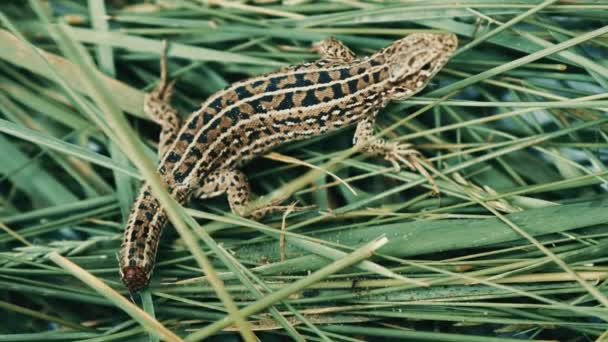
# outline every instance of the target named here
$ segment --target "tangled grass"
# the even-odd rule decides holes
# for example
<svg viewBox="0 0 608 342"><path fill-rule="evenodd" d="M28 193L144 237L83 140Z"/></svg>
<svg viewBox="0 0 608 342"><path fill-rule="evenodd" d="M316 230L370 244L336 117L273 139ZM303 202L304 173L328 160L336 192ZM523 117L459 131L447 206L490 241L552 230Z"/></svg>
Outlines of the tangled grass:
<svg viewBox="0 0 608 342"><path fill-rule="evenodd" d="M502 341L523 340L602 341L608 334L608 302L605 283L608 276L608 198L606 194L608 131L608 3L601 1L512 0L424 1L227 1L163 0L154 2L53 0L24 2L8 1L0 3L0 281L0 341L107 341L224 339L243 339L351 341L394 339L445 341ZM179 78L175 103L183 115L196 109L207 96L231 82L317 57L310 49L311 43L333 35L364 56L409 33L428 30L455 32L462 43L455 57L421 94L383 109L379 118L379 134L393 141L410 141L424 154L442 193L435 197L425 176L405 170L396 173L390 165L350 149L352 129L286 146L245 167L257 194L269 194L263 198L288 197L315 208L255 222L231 215L224 198L193 202L184 209L167 197L154 170L158 129L143 113L143 95L156 83L162 39L170 39L170 77ZM170 213L174 229L166 228L151 287L131 302L118 277L116 256L124 224L141 178L151 182Z"/></svg>

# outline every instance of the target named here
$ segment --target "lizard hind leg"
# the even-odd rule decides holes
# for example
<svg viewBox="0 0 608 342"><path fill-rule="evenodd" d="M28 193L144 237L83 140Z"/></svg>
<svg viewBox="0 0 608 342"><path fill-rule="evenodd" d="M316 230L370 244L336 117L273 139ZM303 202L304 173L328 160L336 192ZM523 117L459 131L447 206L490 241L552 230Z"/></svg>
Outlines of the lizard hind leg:
<svg viewBox="0 0 608 342"><path fill-rule="evenodd" d="M249 208L251 192L249 183L246 176L242 171L234 169L227 169L213 172L204 178L199 187L195 192L193 196L204 199L218 196L223 194L227 194L228 201L232 212L240 216L247 217L258 220L267 215L276 212L282 212L288 210L293 210L297 211L304 208L293 208L293 206L288 206L278 205L282 200L274 201L265 206L253 209Z"/></svg>
<svg viewBox="0 0 608 342"><path fill-rule="evenodd" d="M167 46L167 41L163 41L160 66L161 70L160 81L153 91L147 94L144 99L144 112L149 116L157 123L161 126L161 130L158 149L160 158L163 157L171 145L176 139L180 126L180 120L178 112L170 104L171 97L174 89L175 81L168 81L166 56Z"/></svg>

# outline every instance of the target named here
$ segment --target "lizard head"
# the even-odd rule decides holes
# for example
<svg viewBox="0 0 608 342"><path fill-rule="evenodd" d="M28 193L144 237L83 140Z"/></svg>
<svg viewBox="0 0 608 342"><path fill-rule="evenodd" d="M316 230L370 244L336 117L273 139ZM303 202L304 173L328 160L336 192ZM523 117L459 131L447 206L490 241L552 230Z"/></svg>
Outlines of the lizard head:
<svg viewBox="0 0 608 342"><path fill-rule="evenodd" d="M448 33L417 33L409 35L402 39L396 41L392 44L379 52L384 55L385 61L388 67L388 75L389 87L388 94L391 99L404 99L411 96L424 88L430 79L445 65L456 48L458 44L457 38L454 34Z"/></svg>

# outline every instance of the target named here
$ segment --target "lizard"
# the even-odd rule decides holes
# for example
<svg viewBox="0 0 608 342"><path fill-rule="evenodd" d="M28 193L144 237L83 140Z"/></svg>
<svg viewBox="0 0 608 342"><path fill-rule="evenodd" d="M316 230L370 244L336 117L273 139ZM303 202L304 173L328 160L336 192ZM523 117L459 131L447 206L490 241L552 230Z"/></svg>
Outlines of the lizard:
<svg viewBox="0 0 608 342"><path fill-rule="evenodd" d="M156 88L145 96L143 111L161 126L158 151L160 162L157 170L163 178L171 195L179 204L186 204L191 197L206 198L226 194L232 212L258 219L271 212L287 209L275 203L247 212L250 194L250 186L246 176L239 168L248 161L282 144L312 137L356 124L353 142L364 153L384 157L398 170L401 165L424 172L417 160L420 153L409 144L388 142L373 135L375 116L389 101L407 99L424 88L432 77L445 65L458 45L457 37L450 33L412 33L367 57L359 58L342 42L334 38L327 38L312 46L321 56L316 61L282 68L278 71L236 82L212 95L181 124L179 114L170 104L175 82L167 80L166 43L161 54L161 78ZM167 220L167 215L153 196L149 186L144 183L136 199L128 219L118 259L121 279L132 294L148 286L154 265L161 232Z"/></svg>

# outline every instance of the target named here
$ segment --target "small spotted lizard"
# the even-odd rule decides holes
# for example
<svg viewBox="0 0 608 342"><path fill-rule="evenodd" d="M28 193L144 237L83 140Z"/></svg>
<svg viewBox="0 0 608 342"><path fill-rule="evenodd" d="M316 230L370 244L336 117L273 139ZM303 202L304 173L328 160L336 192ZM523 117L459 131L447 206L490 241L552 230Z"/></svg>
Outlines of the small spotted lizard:
<svg viewBox="0 0 608 342"><path fill-rule="evenodd" d="M426 174L416 159L420 154L409 144L390 143L373 136L373 128L376 115L389 101L406 99L421 90L448 60L458 44L456 36L448 33L415 33L398 40L370 56L358 59L352 51L336 39L328 38L312 46L322 57L314 62L287 67L275 72L237 82L212 95L181 125L177 111L169 104L174 84L167 80L165 48L161 60L161 80L157 88L146 96L144 109L161 127L159 148L160 164L158 171L167 183L170 194L183 205L192 197L207 198L226 193L232 212L258 219L270 212L287 208L276 203L246 213L251 187L239 166L281 144L320 135L356 123L354 142L364 152L383 157L398 169L401 164ZM119 257L121 278L130 292L137 292L148 285L153 268L162 228L167 220L167 216L151 193L149 186L144 184L138 196L128 220Z"/></svg>

